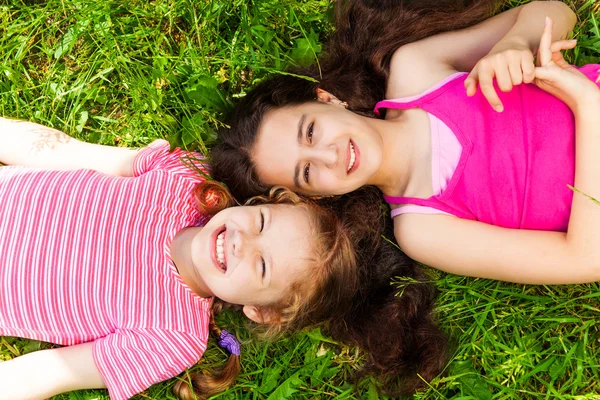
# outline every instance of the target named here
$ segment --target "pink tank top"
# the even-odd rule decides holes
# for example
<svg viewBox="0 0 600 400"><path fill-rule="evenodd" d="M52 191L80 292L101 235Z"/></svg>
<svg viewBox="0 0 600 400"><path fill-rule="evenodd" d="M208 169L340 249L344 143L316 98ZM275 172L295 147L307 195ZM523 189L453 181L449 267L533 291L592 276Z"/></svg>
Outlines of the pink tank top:
<svg viewBox="0 0 600 400"><path fill-rule="evenodd" d="M431 114L427 114L430 122L431 148L432 187L434 195L439 195L447 186L454 173L460 159L462 148L453 132L440 120ZM392 218L398 215L409 213L434 214L448 214L445 212L431 207L408 204L391 210L391 214Z"/></svg>
<svg viewBox="0 0 600 400"><path fill-rule="evenodd" d="M451 76L423 94L409 98L382 101L377 104L375 111L385 108L408 109L418 107L433 115L447 125L456 136L462 148L459 162L445 190L427 199L385 196L389 204L410 204L434 208L459 217L511 228L567 231L573 192L568 186L573 185L575 157L575 128L573 114L564 103L533 85L519 85L507 94L496 89L505 107L504 113L495 113L479 90L474 97L466 97L464 85L467 73L459 73ZM600 65L592 64L579 69L595 82L600 74Z"/></svg>

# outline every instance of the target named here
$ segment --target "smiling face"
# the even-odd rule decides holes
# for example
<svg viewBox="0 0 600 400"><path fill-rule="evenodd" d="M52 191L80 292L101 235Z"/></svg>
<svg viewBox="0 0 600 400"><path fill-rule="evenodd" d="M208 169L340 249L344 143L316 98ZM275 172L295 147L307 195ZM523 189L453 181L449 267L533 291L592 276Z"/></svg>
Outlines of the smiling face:
<svg viewBox="0 0 600 400"><path fill-rule="evenodd" d="M193 239L192 246L194 270L198 286L208 291L225 302L249 306L267 306L286 298L290 285L306 278L314 262L312 258L314 251L311 245L312 230L307 210L303 207L288 205L261 205L228 208L218 213L199 232Z"/></svg>
<svg viewBox="0 0 600 400"><path fill-rule="evenodd" d="M260 126L257 139L252 151L252 158L258 175L262 182L269 185L283 185L295 191L310 195L332 195L348 193L368 184L379 169L382 161L383 145L380 135L367 123L368 119L351 112L338 105L315 101L292 107L285 107L273 110L266 114Z"/></svg>

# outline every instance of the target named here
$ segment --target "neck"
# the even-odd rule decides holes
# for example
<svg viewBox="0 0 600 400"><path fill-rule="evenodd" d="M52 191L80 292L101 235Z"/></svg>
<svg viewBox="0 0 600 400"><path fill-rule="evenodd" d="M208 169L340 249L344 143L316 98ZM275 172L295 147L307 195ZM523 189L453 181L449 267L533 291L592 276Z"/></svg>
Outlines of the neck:
<svg viewBox="0 0 600 400"><path fill-rule="evenodd" d="M429 143L429 136L424 134L423 121L418 118L414 118L412 113L403 112L398 117L387 120L373 120L382 137L383 151L382 165L369 183L376 186L385 194L396 196L405 194L407 189L417 185L415 172L420 170L424 157L429 155L424 144Z"/></svg>
<svg viewBox="0 0 600 400"><path fill-rule="evenodd" d="M171 253L171 257L183 282L195 293L201 297L210 297L213 295L196 270L193 258L193 248L194 241L197 235L202 229L202 227L188 227L178 232L174 238L170 247Z"/></svg>

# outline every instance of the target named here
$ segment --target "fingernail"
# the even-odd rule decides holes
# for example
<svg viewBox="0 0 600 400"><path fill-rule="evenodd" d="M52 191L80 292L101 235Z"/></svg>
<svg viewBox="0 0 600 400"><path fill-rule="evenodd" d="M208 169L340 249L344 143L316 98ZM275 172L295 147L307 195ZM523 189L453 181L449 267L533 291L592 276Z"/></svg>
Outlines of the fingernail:
<svg viewBox="0 0 600 400"><path fill-rule="evenodd" d="M504 109L503 106L499 105L494 107L495 111L499 112L503 112Z"/></svg>
<svg viewBox="0 0 600 400"><path fill-rule="evenodd" d="M545 19L545 24L548 25L550 21L550 19L547 15Z"/></svg>

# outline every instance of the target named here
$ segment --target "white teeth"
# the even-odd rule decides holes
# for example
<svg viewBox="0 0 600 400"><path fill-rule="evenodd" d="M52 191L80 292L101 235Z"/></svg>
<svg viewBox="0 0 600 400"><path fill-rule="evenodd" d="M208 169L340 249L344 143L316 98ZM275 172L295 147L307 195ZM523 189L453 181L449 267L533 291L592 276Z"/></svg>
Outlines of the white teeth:
<svg viewBox="0 0 600 400"><path fill-rule="evenodd" d="M354 147L352 143L350 143L350 160L347 171L350 171L354 164L356 156L355 154Z"/></svg>
<svg viewBox="0 0 600 400"><path fill-rule="evenodd" d="M222 233L218 235L216 242L216 249L217 261L224 266L225 266L224 243L224 232L222 232Z"/></svg>

